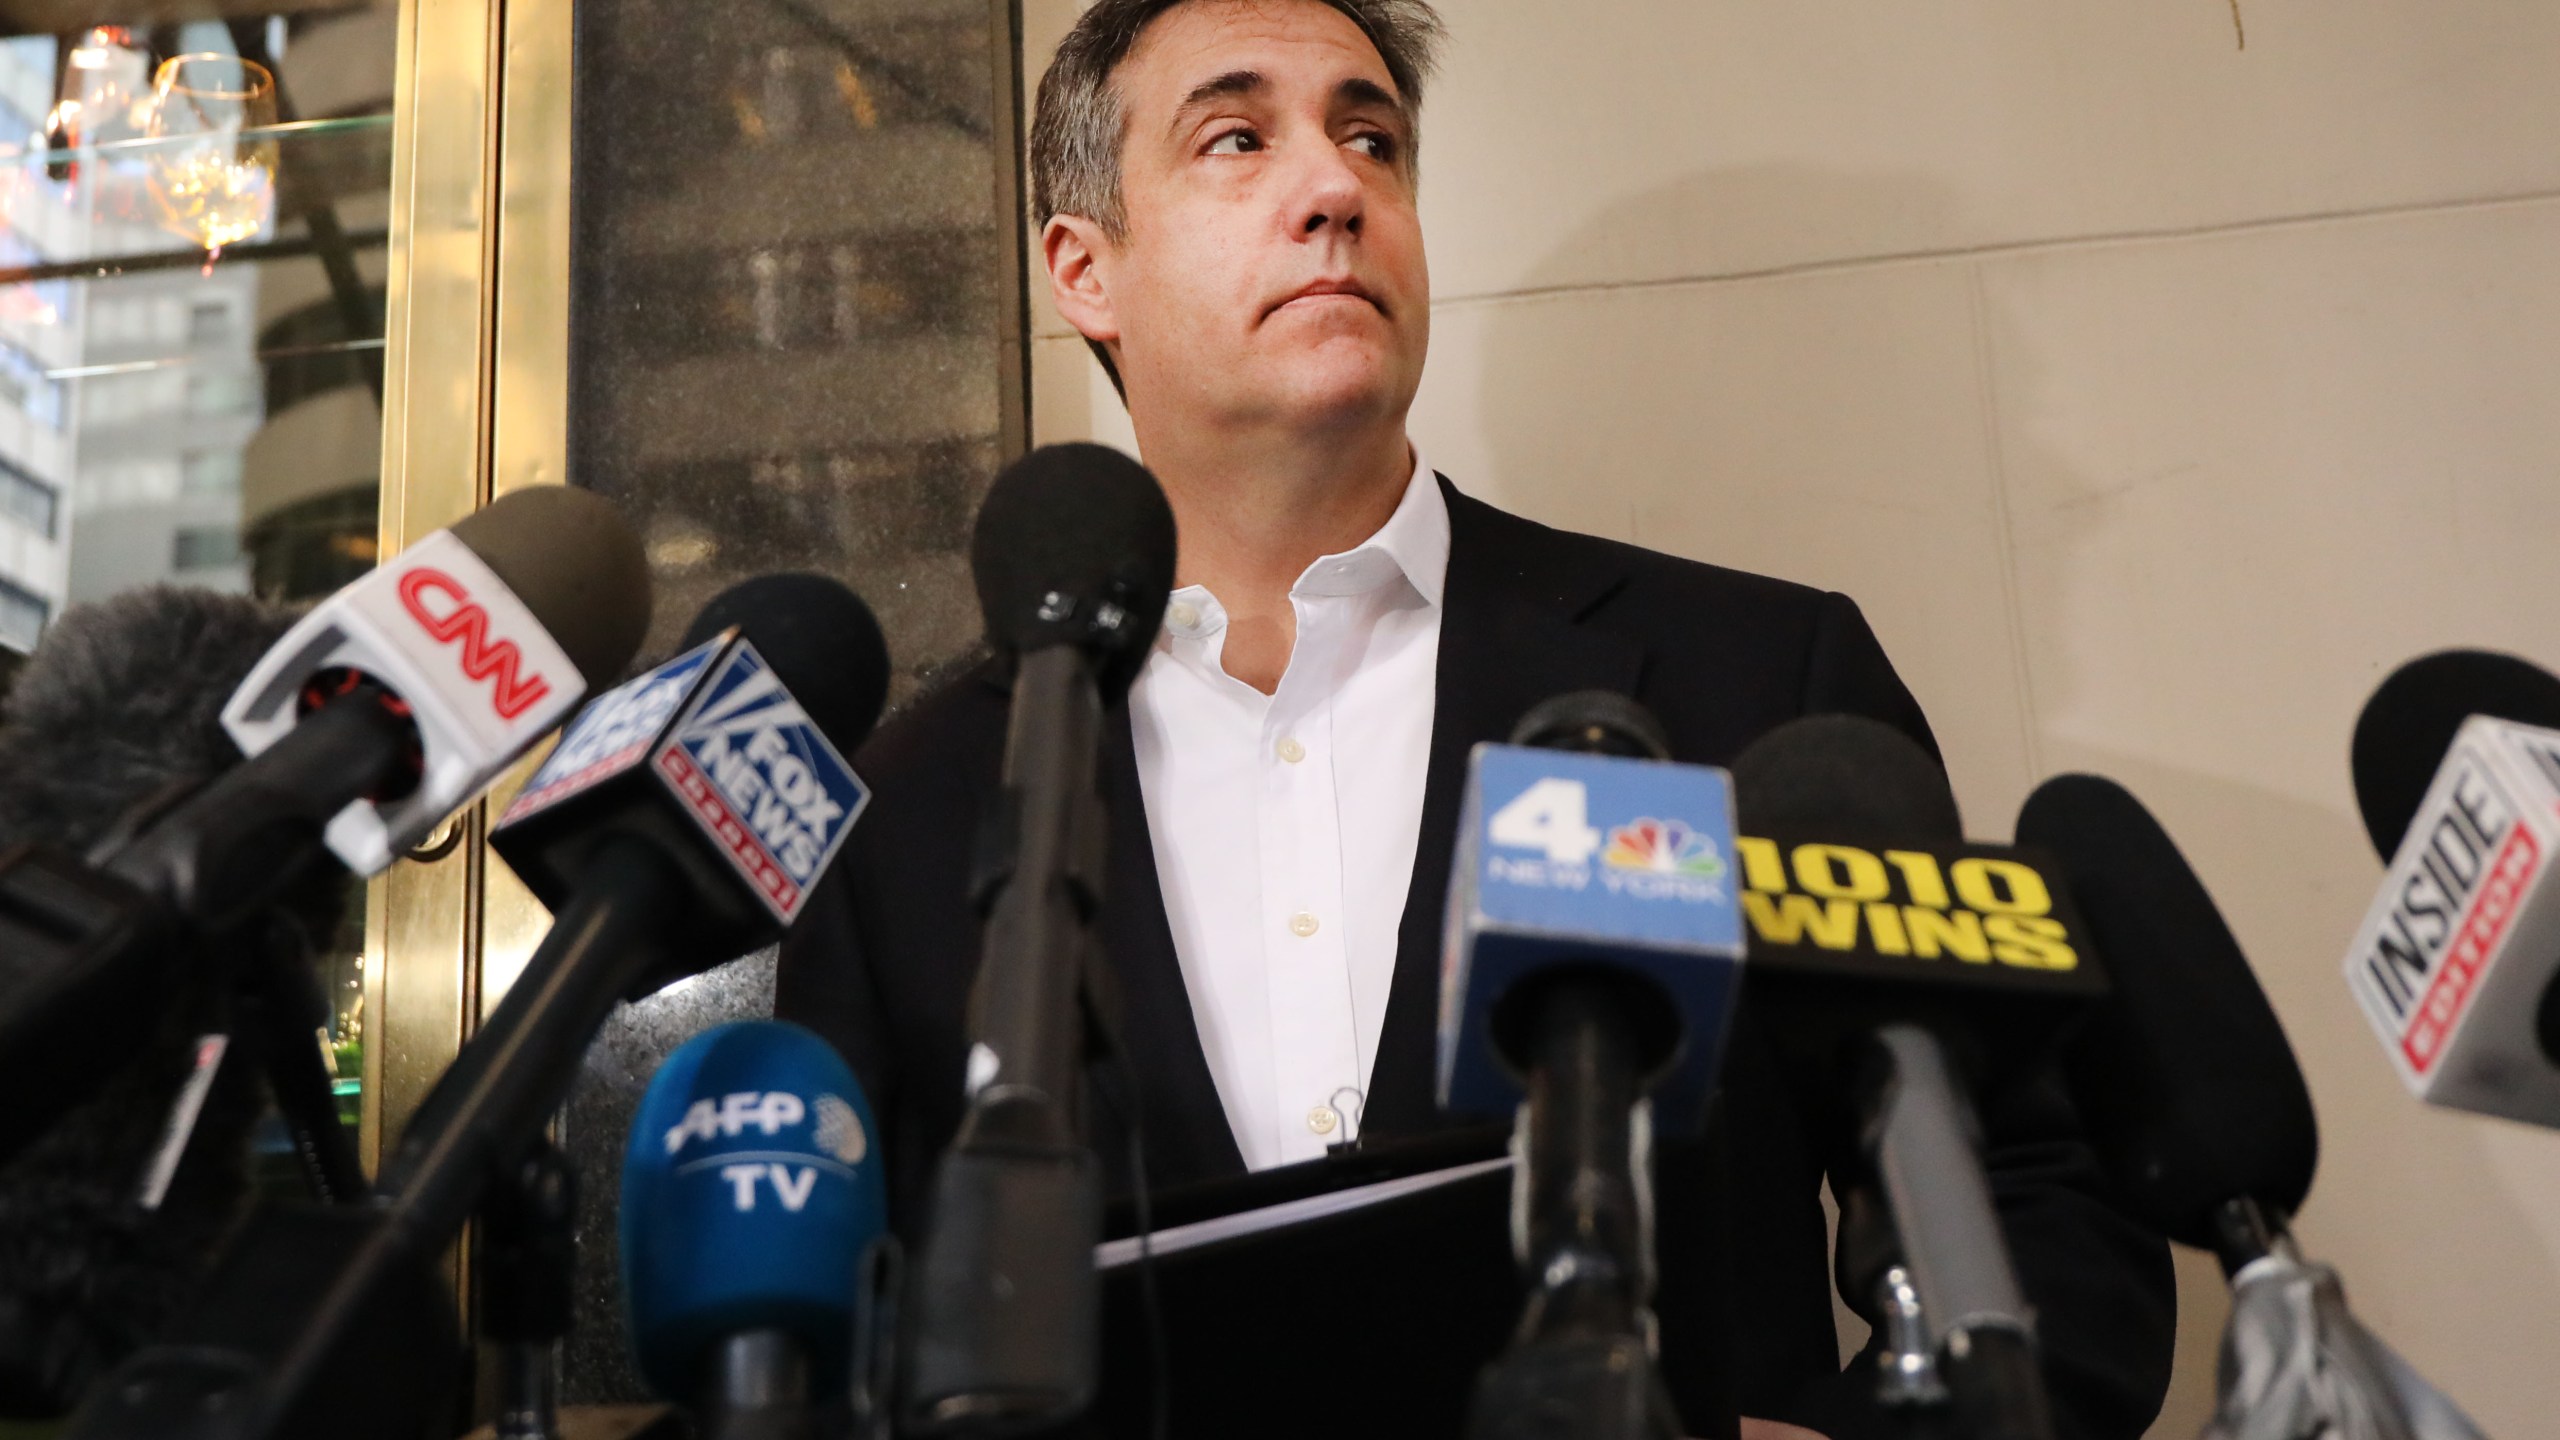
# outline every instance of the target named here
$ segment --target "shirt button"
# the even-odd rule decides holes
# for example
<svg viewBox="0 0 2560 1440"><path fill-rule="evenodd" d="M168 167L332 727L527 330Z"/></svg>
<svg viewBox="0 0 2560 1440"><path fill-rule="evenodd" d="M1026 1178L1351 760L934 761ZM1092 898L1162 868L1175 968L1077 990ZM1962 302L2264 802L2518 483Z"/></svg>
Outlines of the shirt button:
<svg viewBox="0 0 2560 1440"><path fill-rule="evenodd" d="M1294 738L1284 738L1276 745L1276 751L1280 759L1288 763L1295 764L1303 760L1306 752L1302 744Z"/></svg>
<svg viewBox="0 0 2560 1440"><path fill-rule="evenodd" d="M1290 918L1289 927L1294 934L1302 938L1312 936L1318 930L1318 921L1311 913L1300 912Z"/></svg>
<svg viewBox="0 0 2560 1440"><path fill-rule="evenodd" d="M1306 1122L1309 1129L1317 1135L1326 1135L1334 1130L1338 1122L1336 1114L1329 1106L1318 1106L1311 1109L1308 1113Z"/></svg>
<svg viewBox="0 0 2560 1440"><path fill-rule="evenodd" d="M1200 611L1195 604L1188 602L1178 602L1169 607L1168 618L1177 630L1190 630L1198 625L1200 618Z"/></svg>

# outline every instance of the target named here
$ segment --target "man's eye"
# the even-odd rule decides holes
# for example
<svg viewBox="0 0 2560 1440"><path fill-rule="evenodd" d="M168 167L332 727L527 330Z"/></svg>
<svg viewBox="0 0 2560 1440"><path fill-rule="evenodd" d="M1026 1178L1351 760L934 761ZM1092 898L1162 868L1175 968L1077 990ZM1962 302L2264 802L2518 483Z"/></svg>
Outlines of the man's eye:
<svg viewBox="0 0 2560 1440"><path fill-rule="evenodd" d="M1255 152L1262 148L1259 138L1250 130L1234 130L1221 135L1212 141L1207 148L1207 153L1216 154L1237 155Z"/></svg>
<svg viewBox="0 0 2560 1440"><path fill-rule="evenodd" d="M1394 137L1382 132L1367 132L1354 137L1350 143L1361 148L1372 158L1382 162L1393 162L1397 154L1397 144Z"/></svg>

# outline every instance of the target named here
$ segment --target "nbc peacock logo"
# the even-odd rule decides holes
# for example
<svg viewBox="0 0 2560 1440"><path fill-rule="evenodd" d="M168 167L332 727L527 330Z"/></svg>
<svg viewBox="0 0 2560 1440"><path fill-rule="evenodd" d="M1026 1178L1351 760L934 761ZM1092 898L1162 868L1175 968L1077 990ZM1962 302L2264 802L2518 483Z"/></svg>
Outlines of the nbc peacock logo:
<svg viewBox="0 0 2560 1440"><path fill-rule="evenodd" d="M1728 868L1711 839L1678 820L1662 820L1644 817L1614 829L1601 859L1612 868L1664 875L1721 878Z"/></svg>

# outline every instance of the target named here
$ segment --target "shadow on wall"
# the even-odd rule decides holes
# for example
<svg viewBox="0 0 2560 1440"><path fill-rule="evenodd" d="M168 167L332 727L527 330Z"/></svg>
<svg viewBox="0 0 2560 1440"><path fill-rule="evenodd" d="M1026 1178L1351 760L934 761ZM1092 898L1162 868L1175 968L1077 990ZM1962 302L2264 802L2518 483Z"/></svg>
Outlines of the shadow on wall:
<svg viewBox="0 0 2560 1440"><path fill-rule="evenodd" d="M2550 1334L2560 1333L2560 1293L2543 1274L2518 1275L2516 1261L2540 1228L2479 1143L2488 1134L2526 1135L2522 1128L2428 1110L2405 1092L2341 978L2342 961L2381 870L2356 819L2279 794L2120 753L2089 751L2067 756L2068 767L2103 772L2131 787L2167 826L2215 896L2282 1018L2322 1119L2320 1170L2297 1230L2308 1255L2339 1266L2358 1314L2496 1434L2530 1433L2499 1422L2488 1402L2536 1389ZM2204 1299L2186 1281L2212 1278L2210 1267L2182 1267L2181 1395L2198 1379L2210 1380L2212 1337L2189 1322L2184 1303ZM2446 1334L2443 1316L2468 1309L2480 1318L2476 1334ZM2228 1311L2215 1286L2213 1331ZM2490 1303L2465 1307L2461 1297L2495 1297Z"/></svg>
<svg viewBox="0 0 2560 1440"><path fill-rule="evenodd" d="M1485 313L1481 341L1468 356L1439 355L1433 364L1475 366L1474 403L1491 470L1475 480L1503 507L1566 528L1633 539L1632 507L1610 502L1677 491L1710 519L1742 519L1775 503L1814 504L1847 495L1865 503L1894 497L1871 476L1814 472L1725 474L1719 467L1741 445L1760 452L1758 437L1740 433L1698 433L1725 391L1746 390L1774 364L1816 367L1827 348L1873 349L1874 337L1851 332L1737 339L1685 321L1730 295L1847 269L1822 263L1794 271L1732 272L1716 264L1721 217L1785 210L1817 220L1816 234L1843 235L1936 231L1955 202L1945 186L1924 177L1763 166L1707 171L1601 209L1500 298L1448 297L1440 305ZM1618 257L1637 235L1666 234L1698 262L1696 273L1633 284L1590 286L1573 277L1626 272ZM1590 324L1543 322L1536 312L1555 305L1586 307L1607 306ZM1914 508L1939 508L1939 498L1915 492L1903 498ZM1815 584L1818 555L1790 575ZM1860 416L1841 415L1836 423L1859 427ZM1736 530L1740 548L1751 549L1748 531ZM1765 340L1783 341L1774 363Z"/></svg>
<svg viewBox="0 0 2560 1440"><path fill-rule="evenodd" d="M2359 1313L2495 1435L2547 1432L2546 1338L2560 1331L2560 1237L2548 1201L2560 1181L2560 1147L2546 1131L2424 1107L2405 1092L2343 979L2344 958L2383 872L2356 815L2346 752L2358 708L2382 675L2411 653L2550 612L2547 588L2503 616L2481 613L2451 564L2423 579L2375 573L2366 543L2407 544L2411 561L2453 546L2433 511L2463 466L2497 473L2527 451L2467 447L2466 426L2498 424L2495 393L2449 424L2388 360L2318 352L2343 337L2391 338L2410 315L2378 313L2361 328L2332 328L2324 312L2365 313L2369 265L2424 267L2405 258L2343 260L2333 236L2151 247L2149 253L2007 259L1977 322L1998 376L2019 627L2029 636L2038 768L2101 770L2134 788L2169 828L2215 895L2285 1024L2323 1122L2321 1174L2298 1226L2307 1251L2340 1267ZM2500 336L2486 333L2435 369L2494 368ZM2180 1394L2203 1382L2211 1363L2182 1332ZM2039 295L2106 334L2061 332L2057 314L2028 312ZM2393 457L2363 470L2330 470L2362 446ZM2058 393L2065 372L2073 386L2122 386L2119 399ZM2072 365L2034 362L2068 333ZM2460 307L2446 304L2438 343L2459 333Z"/></svg>
<svg viewBox="0 0 2560 1440"><path fill-rule="evenodd" d="M2034 779L2006 576L2007 555L1973 320L1979 302L1968 261L1813 266L1790 272L1540 291L1553 278L1590 270L1574 248L1624 246L1630 234L1706 231L1717 213L1745 217L1786 206L1818 218L1825 231L1866 234L1955 206L1945 186L1912 177L1767 167L1698 174L1677 187L1627 198L1596 213L1526 279L1522 297L1451 301L1437 316L1440 372L1425 386L1423 433L1460 483L1545 522L1852 594L1932 716L1962 795L1980 819L2012 813Z"/></svg>
<svg viewBox="0 0 2560 1440"><path fill-rule="evenodd" d="M2135 789L2177 838L2224 908L2293 1038L2324 1120L2322 1177L2301 1225L2307 1248L2341 1266L2362 1315L2499 1431L2491 1393L2521 1394L2543 1337L2560 1331L2560 1292L2545 1266L2517 1276L2538 1229L2494 1160L2514 1128L2426 1113L2402 1091L2340 979L2340 962L2380 871L2351 813L2138 755L2075 744L2035 725L2035 715L2068 715L2098 666L2161 666L2158 685L2179 685L2177 636L2157 637L2148 654L2092 653L2087 616L2141 601L2074 567L2110 520L2104 504L2039 521L2050 562L2021 569L2012 559L2002 475L2067 476L2067 467L2014 427L2003 436L1987 393L1990 345L1975 259L1839 266L1687 284L1575 287L1631 235L1681 231L1682 253L1711 255L1717 219L1784 206L1841 236L1899 231L1957 203L1943 185L1908 176L1756 168L1706 173L1599 211L1504 298L1453 298L1434 314L1440 342L1418 429L1452 477L1502 506L1554 524L1848 591L1860 598L1939 725L1980 836L2007 834L2018 801L2041 774L2072 768L2103 771ZM2210 1259L2182 1253L2177 1377L2154 1436L2193 1436L2208 1417L2227 1293ZM2284 727L2336 752L2342 796L2350 714L2230 714L2227 724ZM2175 587L2197 552L2168 547L2139 583ZM2498 1296L2472 1318L2473 1334L2447 1334L2448 1297ZM2024 326L1997 335L2014 384ZM2270 647L2315 619L2290 616L2265 630ZM2036 669L2018 635L2081 642L2034 647Z"/></svg>

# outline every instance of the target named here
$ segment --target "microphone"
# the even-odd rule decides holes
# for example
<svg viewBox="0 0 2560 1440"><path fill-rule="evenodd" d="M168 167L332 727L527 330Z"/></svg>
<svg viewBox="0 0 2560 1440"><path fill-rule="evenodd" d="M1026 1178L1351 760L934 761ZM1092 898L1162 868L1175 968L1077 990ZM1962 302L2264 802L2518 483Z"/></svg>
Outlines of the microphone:
<svg viewBox="0 0 2560 1440"><path fill-rule="evenodd" d="M1701 1124L1741 980L1741 920L1734 896L1732 794L1722 771L1667 762L1668 747L1654 718L1628 697L1594 690L1554 698L1530 710L1507 745L1474 748L1450 889L1439 1036L1440 1096L1444 1108L1483 1110L1516 1104L1513 1246L1531 1290L1511 1346L1478 1378L1468 1432L1482 1440L1516 1435L1677 1436L1680 1424L1653 1357L1651 1143L1656 1094L1671 1129L1686 1133Z"/></svg>
<svg viewBox="0 0 2560 1440"><path fill-rule="evenodd" d="M1172 514L1153 475L1117 450L1083 443L1038 448L999 475L979 512L972 544L973 573L990 643L1012 668L1012 695L1000 790L981 827L971 893L983 921L981 962L971 992L964 1114L933 1178L927 1231L914 1276L914 1322L903 1365L907 1425L921 1431L1018 1431L1066 1421L1089 1406L1097 1382L1099 1293L1092 1257L1102 1226L1102 1182L1076 1103L1090 1036L1117 1028L1095 947L1107 832L1097 773L1103 711L1122 702L1155 637L1170 593L1177 549Z"/></svg>
<svg viewBox="0 0 2560 1440"><path fill-rule="evenodd" d="M844 758L868 732L885 702L890 666L885 640L868 608L839 582L814 574L782 574L743 581L704 606L673 658L604 695L580 713L496 824L489 843L536 896L557 915L577 898L580 883L617 849L647 849L682 872L689 906L665 941L678 972L643 976L636 994L772 942L797 916L870 796Z"/></svg>
<svg viewBox="0 0 2560 1440"><path fill-rule="evenodd" d="M157 1334L185 1302L249 1192L250 1140L262 1109L255 1068L236 1055L206 1067L204 1036L237 1020L199 970L179 970L167 990L127 1004L115 1047L87 1051L79 1062L97 1073L94 1094L40 1120L44 1132L0 1171L0 1416L55 1419L124 1356ZM0 703L0 845L37 844L77 853L98 842L128 812L155 795L204 783L240 760L220 721L221 701L294 620L292 612L240 596L156 585L70 608L49 628ZM309 941L333 934L346 899L342 882L298 886L275 924L240 935L238 968L298 977L310 988ZM0 1007L47 979L45 948L0 945ZM274 1036L293 1048L264 1057L321 1067L307 1012L296 1011ZM164 1173L167 1187L155 1207L136 1203L141 1181ZM193 1125L171 1135L172 1109L195 1094Z"/></svg>
<svg viewBox="0 0 2560 1440"><path fill-rule="evenodd" d="M2518 658L2476 651L2449 651L2409 662L2383 683L2359 716L2352 751L2357 797L2369 832L2389 867L2345 960L2345 978L2405 1085L2426 1103L2552 1126L2560 1119L2560 878L2554 877L2553 852L2560 844L2560 679Z"/></svg>
<svg viewBox="0 0 2560 1440"><path fill-rule="evenodd" d="M1874 1297L1887 1347L1879 1395L1890 1406L1950 1410L1960 1434L2049 1440L2054 1428L2035 1348L2033 1323L1992 1204L1972 1096L2040 1067L2061 1031L2106 984L2050 863L2026 852L1962 843L1960 817L1942 768L1900 730L1857 716L1814 716L1774 728L1735 761L1745 913L1752 927L1746 1005L1761 1013L1792 1063L1820 1083L1847 1083L1857 1111L1868 1173L1842 1195L1841 1290Z"/></svg>
<svg viewBox="0 0 2560 1440"><path fill-rule="evenodd" d="M2216 1252L2234 1288L2234 1306L2222 1346L2221 1395L2211 1440L2270 1434L2390 1435L2419 1440L2479 1440L2469 1421L2350 1313L2334 1270L2303 1260L2288 1228L2313 1182L2319 1148L2313 1104L2281 1025L2214 902L2164 829L2128 790L2099 776L2066 774L2040 784L2019 813L2016 838L2055 856L2092 934L2105 949L2113 989L2069 1043L2065 1064L2075 1105L2128 1213L2180 1243Z"/></svg>
<svg viewBox="0 0 2560 1440"><path fill-rule="evenodd" d="M650 618L650 572L639 540L603 497L571 486L541 486L510 493L395 555L306 615L242 684L223 713L225 725L248 757L310 741L305 731L350 700L363 695L402 718L407 754L381 758L326 826L328 846L357 874L376 874L487 785L567 715L585 694L610 684L637 650Z"/></svg>
<svg viewBox="0 0 2560 1440"><path fill-rule="evenodd" d="M2310 1095L2281 1025L2214 902L2166 832L2135 797L2114 782L2092 775L2062 775L2041 783L2019 812L2015 838L2054 856L2091 933L2107 955L2112 991L2073 1035L2064 1053L2065 1076L2093 1144L2117 1185L2117 1204L2178 1243L2218 1253L2228 1274L2259 1258L2307 1197L2318 1160L2317 1124Z"/></svg>
<svg viewBox="0 0 2560 1440"><path fill-rule="evenodd" d="M501 853L525 854L536 887L561 879L553 927L499 1005L431 1090L383 1167L374 1199L356 1218L278 1209L256 1215L171 1343L139 1355L79 1415L75 1437L164 1436L223 1414L246 1435L373 1417L387 1434L435 1406L433 1366L449 1362L450 1335L437 1333L414 1295L434 1293L430 1267L486 1190L533 1143L560 1102L593 1035L619 1000L732 957L710 942L766 944L783 929L788 879L809 845L822 868L867 795L842 758L873 724L887 663L875 622L848 589L817 577L784 576L744 581L706 607L677 659L631 683L643 688L710 645L662 728L618 769L551 798L550 809L582 817L593 843L577 845L560 820L542 845L492 835ZM631 770L646 772L646 786L606 783ZM538 770L529 791L561 779ZM574 723L563 748L582 742Z"/></svg>
<svg viewBox="0 0 2560 1440"><path fill-rule="evenodd" d="M2547 729L2560 729L2560 678L2522 658L2496 652L2455 648L2407 661L2386 678L2360 712L2350 743L2351 771L2360 814L2377 854L2388 863L2403 841L2460 729L2472 716L2481 715Z"/></svg>
<svg viewBox="0 0 2560 1440"><path fill-rule="evenodd" d="M187 933L219 934L264 916L293 888L336 874L329 853L358 873L376 873L548 731L587 687L625 665L647 620L648 578L639 543L604 501L584 491L547 487L514 493L410 548L318 606L277 640L231 695L222 723L248 758L187 795L166 796L98 844L87 865L48 849L23 847L0 854L0 948L43 958L32 981L0 1003L0 1079L21 1102L0 1118L0 1156L9 1153L95 1086L94 1049L117 1028L131 997L166 987Z"/></svg>
<svg viewBox="0 0 2560 1440"><path fill-rule="evenodd" d="M818 1035L781 1021L742 1021L713 1028L690 1039L663 1062L635 1114L623 1165L620 1229L624 1300L640 1369L655 1393L693 1409L708 1440L808 1440L811 1409L848 1393L862 1277L871 1247L887 1236L885 1188L870 1107L845 1062Z"/></svg>

